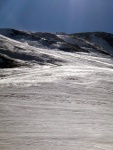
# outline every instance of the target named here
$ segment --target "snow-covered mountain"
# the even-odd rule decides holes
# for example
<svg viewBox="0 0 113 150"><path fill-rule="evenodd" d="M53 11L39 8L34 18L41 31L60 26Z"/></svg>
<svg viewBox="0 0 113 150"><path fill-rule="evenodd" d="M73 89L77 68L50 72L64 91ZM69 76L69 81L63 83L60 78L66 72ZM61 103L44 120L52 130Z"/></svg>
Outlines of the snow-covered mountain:
<svg viewBox="0 0 113 150"><path fill-rule="evenodd" d="M0 29L0 105L0 150L48 150L52 149L57 150L113 150L113 74L113 35L108 33L100 32L69 34L59 33L55 34L51 33L33 32L21 31L13 29Z"/></svg>
<svg viewBox="0 0 113 150"><path fill-rule="evenodd" d="M26 70L26 74L28 74L29 75L25 77L29 83L30 81L27 77L29 78L30 74L32 75L33 72L33 79L30 77L35 83L36 85L37 81L37 77L35 81L34 74L37 74L37 70L39 73L39 68L45 67L49 68L48 72L51 72L51 76L47 76L46 79L47 81L57 78L56 76L68 76L68 74L72 76L76 75L76 68L77 70L81 68L86 72L90 72L94 71L98 69L99 71L103 69L113 68L113 61L112 57L113 53L113 35L111 34L98 32L90 33L67 34L59 34L47 33L35 32L37 33L16 30L14 29L0 29L0 67L2 68L14 68L19 76L15 76L20 79L14 82L21 82L19 81L22 77L23 79L23 74L20 73L23 72L25 66ZM6 76L5 71L7 72L7 69L6 70L2 71L2 76L1 74L2 79L0 83L3 85L4 83L8 84L8 82L9 82L13 83L14 79L10 76L9 75L7 79ZM9 80L11 77L13 81ZM44 73L45 70L41 71ZM69 71L66 69L69 68ZM42 76L38 75L41 77L42 79ZM9 73L12 74L14 73Z"/></svg>
<svg viewBox="0 0 113 150"><path fill-rule="evenodd" d="M98 32L92 33L86 33L74 34L68 35L70 34L59 35L51 33L47 33L35 32L37 33L21 31L13 29L0 29L0 35L1 33L0 39L0 43L1 43L0 47L1 61L6 55L7 59L3 61L5 62L10 56L11 59L16 59L26 61L34 61L41 64L51 62L51 63L61 61L62 57L59 61L59 59L52 58L51 54L56 52L54 51L58 50L56 51L73 52L71 53L81 52L93 54L98 56L100 54L111 55L112 57L113 53L113 35L111 34ZM49 50L53 50L50 53ZM4 67L4 65L1 65L1 67ZM2 60L1 63L3 63ZM6 65L6 63L5 63L5 67Z"/></svg>

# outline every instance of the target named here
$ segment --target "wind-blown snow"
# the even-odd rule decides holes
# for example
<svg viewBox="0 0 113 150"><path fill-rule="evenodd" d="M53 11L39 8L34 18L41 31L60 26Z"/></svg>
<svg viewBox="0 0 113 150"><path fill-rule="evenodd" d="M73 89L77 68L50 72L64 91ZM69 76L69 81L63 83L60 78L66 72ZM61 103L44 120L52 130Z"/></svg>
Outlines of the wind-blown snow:
<svg viewBox="0 0 113 150"><path fill-rule="evenodd" d="M36 40L35 44L40 42L40 46L36 45L31 45L22 35L17 39L0 35L0 64L6 67L0 70L0 143L0 149L7 150L51 150L49 149L58 150L113 150L113 68L112 47L104 40L98 42L98 38L91 35L89 40L82 37L74 37L71 35L58 35L58 40L57 37L48 33L45 37L47 43L43 46L41 42ZM59 49L64 43L67 51ZM80 51L69 51L70 48L76 49L80 47ZM13 63L10 67L7 63ZM26 34L31 36L31 33L24 33ZM82 49L86 49L87 51L82 51ZM13 64L18 64L21 66L13 65ZM106 49L106 53L102 52ZM9 31L7 35L10 35ZM39 36L39 33L35 34ZM33 43L33 39L30 37ZM19 40L23 38L23 41ZM68 45L69 42L72 45ZM52 40L51 36L54 37ZM5 34L7 34L6 29ZM73 47L74 43L75 47Z"/></svg>

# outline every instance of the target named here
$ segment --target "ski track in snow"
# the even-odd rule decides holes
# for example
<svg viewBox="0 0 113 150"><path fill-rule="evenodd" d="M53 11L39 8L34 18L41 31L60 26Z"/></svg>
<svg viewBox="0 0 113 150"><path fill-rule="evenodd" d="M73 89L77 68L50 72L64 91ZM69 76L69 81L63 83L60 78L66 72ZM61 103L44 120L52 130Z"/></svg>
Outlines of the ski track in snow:
<svg viewBox="0 0 113 150"><path fill-rule="evenodd" d="M25 52L34 55L34 52L37 56L43 53L62 60L65 62L60 62L59 65L50 64L40 65L33 61L33 65L29 67L24 67L4 69L0 69L0 150L70 150L113 150L113 59L107 56L103 58L103 55L98 57L90 54L84 53L69 53L57 50L49 50L41 48L35 48L24 43L17 42L17 47L25 48ZM6 44L9 40L9 48L11 45L11 43L15 43L15 40L10 40L10 38L5 38Z"/></svg>

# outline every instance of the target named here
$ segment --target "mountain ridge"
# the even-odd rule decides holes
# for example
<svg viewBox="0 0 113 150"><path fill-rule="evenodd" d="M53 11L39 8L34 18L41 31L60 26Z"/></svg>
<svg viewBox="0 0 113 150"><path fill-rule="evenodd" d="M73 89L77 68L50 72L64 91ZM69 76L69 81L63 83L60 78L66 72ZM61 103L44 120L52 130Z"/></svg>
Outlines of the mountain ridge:
<svg viewBox="0 0 113 150"><path fill-rule="evenodd" d="M62 62L67 62L67 60L59 58L56 58L49 53L51 49L51 53L55 53L52 51L59 51L70 53L85 53L89 55L94 55L98 57L98 56L103 55L103 57L112 57L113 53L113 34L102 32L95 32L77 33L73 34L59 33L55 34L48 32L31 32L18 30L14 29L4 28L0 30L0 44L0 56L1 60L5 60L1 62L1 69L3 64L4 67L8 67L10 66L15 67L16 65L19 66L25 65L32 61L41 65L42 65L46 64L44 63L61 65ZM9 58L11 62L15 63L11 65L6 65L7 60L9 63ZM25 62L23 64L22 60L23 61ZM42 51L44 51L43 55Z"/></svg>

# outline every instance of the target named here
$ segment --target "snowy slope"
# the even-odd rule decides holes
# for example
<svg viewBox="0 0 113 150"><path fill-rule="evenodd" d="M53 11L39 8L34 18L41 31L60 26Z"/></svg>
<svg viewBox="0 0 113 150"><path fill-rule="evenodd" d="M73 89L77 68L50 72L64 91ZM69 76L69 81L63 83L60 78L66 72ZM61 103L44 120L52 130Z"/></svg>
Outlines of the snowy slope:
<svg viewBox="0 0 113 150"><path fill-rule="evenodd" d="M61 50L68 51L76 51L74 52L78 51L81 51L80 46L79 48L74 45L68 43L63 40L56 35L52 33L48 33L36 32L37 33L29 32L21 31L13 29L1 29L0 31L0 35L1 34L12 39L19 41L23 43L27 43L31 46L32 46L36 47L41 48L56 49L57 49L57 48ZM84 51L86 50L81 50Z"/></svg>
<svg viewBox="0 0 113 150"><path fill-rule="evenodd" d="M82 48L85 49L89 49L90 52L99 52L107 54L113 55L113 35L108 33L98 32L93 32L91 33L81 33L69 35L59 35L57 36L61 38L65 41L69 43L78 45Z"/></svg>
<svg viewBox="0 0 113 150"><path fill-rule="evenodd" d="M112 34L95 32L93 33L86 33L58 35L51 33L43 33L39 32L35 33L31 32L20 31L12 29L0 29L0 88L0 150L56 150L113 150L113 74L113 38Z"/></svg>
<svg viewBox="0 0 113 150"><path fill-rule="evenodd" d="M33 84L39 82L47 80L47 81L54 80L58 78L59 81L62 77L64 78L70 76L76 76L76 74L80 76L79 72L86 72L85 73L86 74L91 74L91 72L103 72L103 69L108 69L112 72L113 64L112 57L108 56L109 55L105 53L103 54L100 49L99 53L100 52L98 55L96 48L94 52L94 48L92 54L91 48L87 47L90 46L85 42L84 41L84 46L88 51L82 52L83 46L82 43L78 43L77 39L75 43L74 44L74 39L68 35L63 35L57 36L61 38L59 38L58 39L56 35L51 35L51 33L45 34L45 39L51 40L56 41L56 46L54 50L50 48L52 44L47 47L43 46L42 47L30 46L27 39L25 43L25 37L23 37L23 34L29 36L30 33L26 33L22 32L22 36L20 36L20 33L16 35L16 40L9 38L12 34L3 30L5 34L9 35L9 37L4 36L0 35L0 44L1 42L0 49L0 53L5 57L14 61L12 63L20 64L20 66L24 66L29 65L28 70L26 67L26 71L24 74L26 74L24 81L27 80L26 83L28 82L28 83L32 80ZM15 80L11 76L11 79L7 78L1 80L1 84L9 84L14 82L12 81L19 83L20 85L21 76L23 79L23 75L21 72L21 69L23 73L23 69L19 68L19 72L16 67L15 75L17 79ZM40 67L42 71L42 73L47 72L51 72L51 76L48 76L44 78L39 74L39 78L38 75L36 78L35 74L39 73L39 69ZM68 42L64 49L68 49L68 51L59 49L59 46L61 49L62 42L64 45L65 41ZM75 44L75 46L72 51L68 48L68 43L72 43L73 45ZM48 69L42 70L42 67L46 67L50 69ZM24 38L24 42L21 42L21 38ZM2 75L3 76L5 76L5 69ZM80 50L75 50L81 46ZM17 36L21 37L18 41ZM11 72L15 72L11 70L10 75L11 74L13 74ZM40 38L42 38L42 35L40 35ZM58 46L58 44L60 40L60 44ZM5 62L6 69L7 67L6 63ZM24 84L23 80L22 78L22 83ZM29 39L32 38L33 37L29 37ZM19 73L19 78L17 75ZM87 75L88 79L90 78ZM1 56L1 60L3 59ZM3 64L2 60L1 63ZM39 80L38 82L37 77ZM7 68L6 70L7 73Z"/></svg>
<svg viewBox="0 0 113 150"><path fill-rule="evenodd" d="M21 81L23 85L25 80L26 84L32 81L35 85L39 82L45 81L60 80L63 78L68 78L68 76L74 76L78 77L82 76L85 83L88 79L92 82L92 75L90 79L88 75L96 74L96 72L103 72L103 70L108 70L107 74L111 74L113 66L113 61L111 56L112 54L112 46L102 37L96 37L97 33L76 34L70 35L57 35L50 33L35 33L15 30L13 29L1 29L0 32L3 35L0 35L0 60L1 68L9 68L14 67L9 72L10 76L7 78L3 78L5 75L5 71L7 75L7 69L3 71L1 70L2 74L2 79L0 83L2 87L5 83L7 85L14 82L20 84ZM27 67L23 73L24 68L14 68L20 66ZM51 75L43 77L41 74L47 74L51 73ZM29 42L34 42L39 44L40 42L40 46L39 46ZM23 81L23 74L27 74L26 75ZM14 70L16 70L14 76L13 74ZM95 79L98 80L98 75ZM88 74L85 76L82 74ZM37 76L34 74L38 74ZM46 68L48 69L41 69ZM101 43L100 40L101 38ZM100 45L99 44L100 41Z"/></svg>

